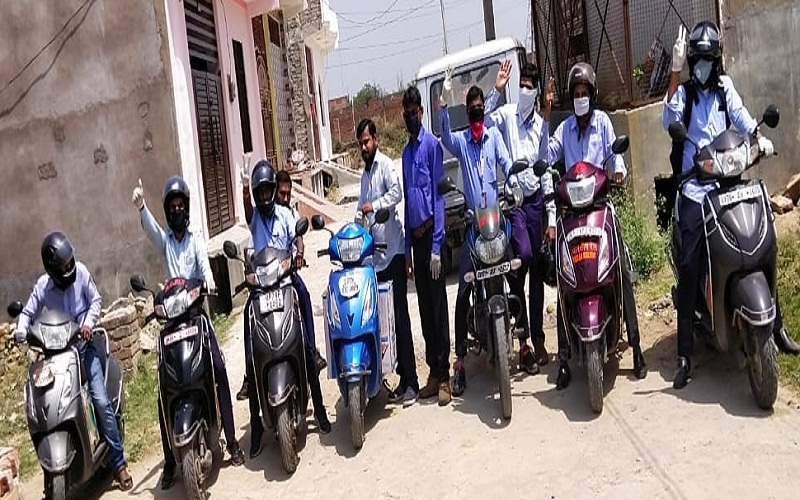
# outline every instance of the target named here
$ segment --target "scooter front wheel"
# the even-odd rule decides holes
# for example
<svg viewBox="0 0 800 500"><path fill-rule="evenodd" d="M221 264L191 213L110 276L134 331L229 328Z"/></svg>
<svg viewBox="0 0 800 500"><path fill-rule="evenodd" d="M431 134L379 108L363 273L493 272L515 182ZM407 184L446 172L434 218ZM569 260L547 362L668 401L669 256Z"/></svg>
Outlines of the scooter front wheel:
<svg viewBox="0 0 800 500"><path fill-rule="evenodd" d="M205 500L205 495L202 486L203 481L200 472L199 458L194 448L187 448L183 454L182 458L181 469L185 492L188 500Z"/></svg>
<svg viewBox="0 0 800 500"><path fill-rule="evenodd" d="M507 420L511 418L513 409L511 391L509 351L508 338L505 318L501 315L497 315L494 320L494 325L497 349L496 357L498 381L500 389L500 398L502 410L502 417Z"/></svg>
<svg viewBox="0 0 800 500"><path fill-rule="evenodd" d="M365 439L364 416L364 408L363 385L361 381L355 382L348 382L348 406L351 423L351 437L354 448L358 450L362 448Z"/></svg>
<svg viewBox="0 0 800 500"><path fill-rule="evenodd" d="M752 347L750 348L748 373L751 389L758 406L762 409L771 410L777 397L779 371L777 361L777 347L772 335L771 324L767 327L750 328L747 334Z"/></svg>
<svg viewBox="0 0 800 500"><path fill-rule="evenodd" d="M281 452L282 463L287 473L292 474L296 471L299 462L299 458L296 447L296 435L287 401L282 404L276 409L277 419L277 431Z"/></svg>
<svg viewBox="0 0 800 500"><path fill-rule="evenodd" d="M603 365L601 340L596 340L586 345L586 363L590 405L593 412L598 414L602 413L603 407Z"/></svg>
<svg viewBox="0 0 800 500"><path fill-rule="evenodd" d="M63 474L54 474L45 472L45 492L46 490L45 498L48 500L65 500L67 491L66 480L66 476Z"/></svg>

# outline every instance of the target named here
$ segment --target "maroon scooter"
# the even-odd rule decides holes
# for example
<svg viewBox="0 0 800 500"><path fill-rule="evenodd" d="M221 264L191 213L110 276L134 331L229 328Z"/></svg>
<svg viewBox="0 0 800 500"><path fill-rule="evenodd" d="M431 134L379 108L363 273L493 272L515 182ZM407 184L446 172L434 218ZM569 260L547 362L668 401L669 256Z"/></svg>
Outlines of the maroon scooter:
<svg viewBox="0 0 800 500"><path fill-rule="evenodd" d="M621 242L616 214L609 198L611 182L604 169L586 162L579 162L572 167L556 185L556 198L559 209L556 244L557 285L560 314L558 319L566 330L571 352L587 370L590 404L594 413L601 413L603 406L603 366L616 351L621 336L622 320L622 295ZM612 146L613 154L604 160L603 165L615 154L623 154L629 147L629 138L620 135Z"/></svg>

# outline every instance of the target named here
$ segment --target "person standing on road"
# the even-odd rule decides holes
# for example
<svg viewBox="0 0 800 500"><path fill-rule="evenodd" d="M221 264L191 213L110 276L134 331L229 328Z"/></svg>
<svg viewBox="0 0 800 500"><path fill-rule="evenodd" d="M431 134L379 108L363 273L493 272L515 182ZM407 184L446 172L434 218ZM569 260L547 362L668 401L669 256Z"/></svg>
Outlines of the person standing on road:
<svg viewBox="0 0 800 500"><path fill-rule="evenodd" d="M444 243L444 228L445 206L444 198L437 192L437 184L444 176L442 148L437 138L422 126L423 107L419 90L413 85L405 91L403 98L403 116L410 138L402 153L403 193L405 200L404 211L406 277L415 281L422 330L426 345L426 363L430 369L427 383L419 392L420 399L428 399L438 395L439 406L446 406L451 400L451 392L449 368L450 343L447 298L445 278L442 273L441 255Z"/></svg>
<svg viewBox="0 0 800 500"><path fill-rule="evenodd" d="M472 86L467 93L466 100L469 128L459 133L452 133L446 93L452 101L452 89L451 76L449 71L444 80L442 94L439 98L439 119L442 143L459 162L464 182L464 193L468 210L495 205L498 197L497 166L501 167L507 181L510 173L511 162L500 132L495 128L488 128L484 126L485 101L483 92L478 86ZM455 349L457 358L453 372L453 394L457 396L462 395L466 387L466 377L463 361L467 351L467 319L471 289L464 279L464 274L472 269L472 263L469 251L465 244L460 253L459 266L459 284L455 314Z"/></svg>
<svg viewBox="0 0 800 500"><path fill-rule="evenodd" d="M376 126L370 118L364 118L357 126L356 136L365 165L362 175L357 217L367 228L374 222L375 212L384 208L391 212L387 223L375 225L372 230L375 242L387 243L386 251L376 251L373 257L373 263L378 282L392 282L393 300L398 361L397 372L400 377L399 385L389 395L389 402L393 404L401 404L405 407L411 406L417 401L419 389L407 297L407 282L405 262L405 240L402 223L397 212L397 206L402 200L403 193L398 173L392 160L379 151Z"/></svg>
<svg viewBox="0 0 800 500"><path fill-rule="evenodd" d="M510 281L513 292L520 300L522 332L519 337L519 365L530 374L538 374L539 366L547 364L548 360L543 329L544 285L541 274L542 270L537 269L535 258L541 247L543 237L548 245L555 237L556 207L554 199L543 201L554 192L552 176L549 172L538 178L531 167L515 176L523 192L523 205L511 211L512 241L515 252L522 260L522 267L517 272L516 278ZM548 160L548 137L543 133L543 120L535 109L540 79L538 68L527 62L520 70L519 96L517 103L505 105L495 110L510 78L512 66L510 59L502 63L496 79L495 87L486 98L485 126L499 129L512 160L527 160L531 166L539 159ZM526 308L524 281L526 272L529 272L529 308ZM532 334L534 348L532 352L527 340ZM545 210L547 218L546 231L542 229Z"/></svg>

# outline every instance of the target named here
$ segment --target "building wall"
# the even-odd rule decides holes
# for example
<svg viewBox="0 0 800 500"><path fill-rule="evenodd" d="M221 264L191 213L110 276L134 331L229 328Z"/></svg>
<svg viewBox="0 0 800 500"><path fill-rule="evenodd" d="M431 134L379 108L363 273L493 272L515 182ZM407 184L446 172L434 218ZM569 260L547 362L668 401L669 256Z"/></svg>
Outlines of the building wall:
<svg viewBox="0 0 800 500"><path fill-rule="evenodd" d="M17 78L0 92L0 157L4 158L0 174L0 198L3 202L0 232L0 301L25 298L42 269L39 250L44 234L57 229L67 232L76 247L76 257L88 265L107 303L129 291L128 278L132 272L143 272L150 282L163 275L164 265L142 232L138 213L130 202L131 192L138 178L142 179L148 199L160 221L160 194L164 178L179 171L179 146L171 87L163 0L129 0L123 8L108 0L29 1L0 3L0 70L4 82ZM53 43L36 55L53 38Z"/></svg>
<svg viewBox="0 0 800 500"><path fill-rule="evenodd" d="M321 159L326 160L331 158L333 152L330 117L327 104L328 100L327 98L328 94L325 85L327 71L326 66L327 54L317 47L310 45L313 63L316 90L314 91L316 102L314 108L317 116L316 120L319 128L319 143L317 146Z"/></svg>

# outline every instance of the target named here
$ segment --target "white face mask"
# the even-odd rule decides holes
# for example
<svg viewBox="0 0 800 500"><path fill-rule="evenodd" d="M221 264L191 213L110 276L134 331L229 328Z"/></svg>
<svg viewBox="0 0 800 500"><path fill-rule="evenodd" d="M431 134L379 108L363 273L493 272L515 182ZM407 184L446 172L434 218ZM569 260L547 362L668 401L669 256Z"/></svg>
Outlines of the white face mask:
<svg viewBox="0 0 800 500"><path fill-rule="evenodd" d="M538 91L535 89L529 89L521 87L519 91L519 99L517 107L520 116L524 119L529 118L533 113L538 95Z"/></svg>
<svg viewBox="0 0 800 500"><path fill-rule="evenodd" d="M694 76L701 85L705 85L709 79L713 64L712 62L704 59L700 59L694 66Z"/></svg>
<svg viewBox="0 0 800 500"><path fill-rule="evenodd" d="M588 114L590 109L590 97L582 97L580 98L574 98L573 103L574 113L578 116L584 116Z"/></svg>

